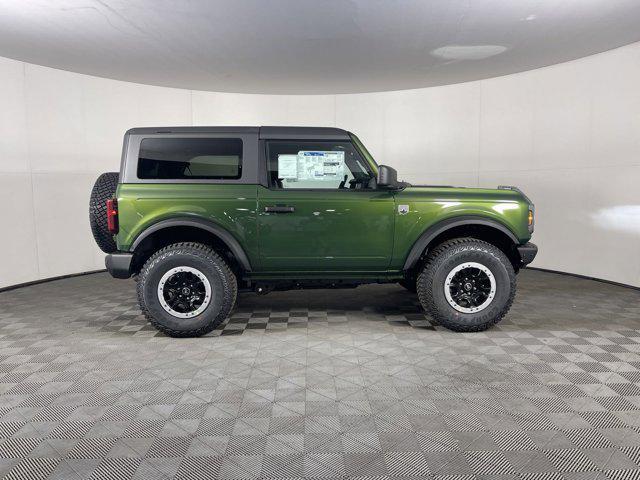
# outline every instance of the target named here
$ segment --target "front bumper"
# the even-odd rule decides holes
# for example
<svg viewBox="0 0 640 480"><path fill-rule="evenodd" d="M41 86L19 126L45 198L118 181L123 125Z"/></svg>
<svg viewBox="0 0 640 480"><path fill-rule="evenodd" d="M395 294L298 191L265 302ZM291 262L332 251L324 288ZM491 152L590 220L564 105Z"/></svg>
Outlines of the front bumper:
<svg viewBox="0 0 640 480"><path fill-rule="evenodd" d="M525 244L518 246L517 249L521 259L521 264L523 267L527 265L533 261L537 254L539 248L534 244L529 242Z"/></svg>
<svg viewBox="0 0 640 480"><path fill-rule="evenodd" d="M131 266L133 254L124 252L116 252L105 256L105 266L109 273L115 278L125 279L131 277Z"/></svg>

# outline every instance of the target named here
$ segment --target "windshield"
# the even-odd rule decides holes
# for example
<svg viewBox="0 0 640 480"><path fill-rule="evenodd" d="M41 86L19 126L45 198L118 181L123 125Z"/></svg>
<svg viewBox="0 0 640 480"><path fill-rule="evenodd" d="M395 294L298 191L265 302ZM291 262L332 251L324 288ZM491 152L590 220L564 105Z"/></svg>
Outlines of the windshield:
<svg viewBox="0 0 640 480"><path fill-rule="evenodd" d="M373 157L356 135L352 133L349 133L354 143L360 152L371 166L377 176L378 169L378 165Z"/></svg>

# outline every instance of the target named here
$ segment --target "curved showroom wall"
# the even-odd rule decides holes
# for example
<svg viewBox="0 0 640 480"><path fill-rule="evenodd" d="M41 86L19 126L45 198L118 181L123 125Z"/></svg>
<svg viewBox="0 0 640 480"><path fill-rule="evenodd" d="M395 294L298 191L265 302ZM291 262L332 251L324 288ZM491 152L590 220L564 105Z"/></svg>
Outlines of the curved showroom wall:
<svg viewBox="0 0 640 480"><path fill-rule="evenodd" d="M412 182L490 187L505 183L520 186L537 204L535 241L541 250L533 266L580 274L640 286L640 79L640 42L628 46L575 61L518 74L455 85L414 90L366 94L315 96L287 96L228 94L164 88L115 81L52 69L0 58L0 199L3 209L0 243L0 287L46 278L103 268L103 255L94 244L88 227L87 204L90 188L99 172L118 170L123 132L133 126L202 125L297 125L338 126L358 133L379 162L395 166L403 179Z"/></svg>

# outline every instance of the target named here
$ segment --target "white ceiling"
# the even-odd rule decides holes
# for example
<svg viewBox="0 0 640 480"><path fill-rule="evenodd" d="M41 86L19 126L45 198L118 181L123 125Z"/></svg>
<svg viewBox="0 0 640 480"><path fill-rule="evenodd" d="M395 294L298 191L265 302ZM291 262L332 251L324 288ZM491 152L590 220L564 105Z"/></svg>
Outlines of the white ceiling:
<svg viewBox="0 0 640 480"><path fill-rule="evenodd" d="M640 40L640 0L0 0L0 56L87 74L149 84L203 90L256 93L347 93L405 89L454 83L513 73L578 58Z"/></svg>

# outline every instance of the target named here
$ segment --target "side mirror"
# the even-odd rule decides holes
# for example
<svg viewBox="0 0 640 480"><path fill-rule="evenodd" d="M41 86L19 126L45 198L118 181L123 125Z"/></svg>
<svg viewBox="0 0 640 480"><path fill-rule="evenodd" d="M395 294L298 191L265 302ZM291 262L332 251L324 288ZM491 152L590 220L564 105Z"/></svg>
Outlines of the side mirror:
<svg viewBox="0 0 640 480"><path fill-rule="evenodd" d="M378 171L377 186L387 188L398 188L399 186L397 179L397 172L394 168L384 165L378 165Z"/></svg>

